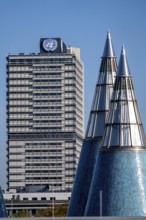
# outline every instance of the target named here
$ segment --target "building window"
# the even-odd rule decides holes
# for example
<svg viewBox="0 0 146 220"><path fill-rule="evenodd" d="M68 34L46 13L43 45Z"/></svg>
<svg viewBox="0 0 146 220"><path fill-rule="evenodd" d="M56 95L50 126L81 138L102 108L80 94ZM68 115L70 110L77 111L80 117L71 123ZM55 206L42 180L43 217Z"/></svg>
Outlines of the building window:
<svg viewBox="0 0 146 220"><path fill-rule="evenodd" d="M37 197L33 197L32 200L38 200Z"/></svg>
<svg viewBox="0 0 146 220"><path fill-rule="evenodd" d="M24 201L28 201L28 198L23 198Z"/></svg>
<svg viewBox="0 0 146 220"><path fill-rule="evenodd" d="M41 200L46 200L46 197L42 197Z"/></svg>

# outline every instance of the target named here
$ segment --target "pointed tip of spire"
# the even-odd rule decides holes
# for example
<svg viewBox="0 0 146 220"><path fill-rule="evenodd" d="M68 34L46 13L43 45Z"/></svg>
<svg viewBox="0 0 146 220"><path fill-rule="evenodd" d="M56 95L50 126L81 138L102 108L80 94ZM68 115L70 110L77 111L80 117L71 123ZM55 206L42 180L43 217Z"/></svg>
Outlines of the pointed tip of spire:
<svg viewBox="0 0 146 220"><path fill-rule="evenodd" d="M121 54L125 56L126 56L126 53L125 48L123 43L122 47Z"/></svg>
<svg viewBox="0 0 146 220"><path fill-rule="evenodd" d="M112 43L111 36L109 29L108 28L107 35L107 36L104 49L103 56L104 57L115 57L115 54Z"/></svg>
<svg viewBox="0 0 146 220"><path fill-rule="evenodd" d="M126 53L124 45L122 45L121 54L118 67L117 75L120 76L127 76L131 75L130 72L127 60Z"/></svg>
<svg viewBox="0 0 146 220"><path fill-rule="evenodd" d="M111 41L111 37L110 30L108 28L107 35L107 39L110 39Z"/></svg>

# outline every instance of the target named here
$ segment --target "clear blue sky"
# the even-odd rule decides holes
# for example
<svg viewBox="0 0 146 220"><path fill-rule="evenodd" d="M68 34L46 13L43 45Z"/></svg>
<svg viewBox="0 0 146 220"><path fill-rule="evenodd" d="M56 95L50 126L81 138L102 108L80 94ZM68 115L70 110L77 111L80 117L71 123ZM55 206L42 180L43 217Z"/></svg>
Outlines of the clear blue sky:
<svg viewBox="0 0 146 220"><path fill-rule="evenodd" d="M124 43L127 53L128 60L132 75L135 89L144 126L146 130L146 77L146 0L62 0L0 0L0 84L0 92L1 96L0 101L0 183L4 189L6 185L6 66L6 61L5 57L10 53L17 54L20 52L28 53L33 52L39 52L39 39L42 37L61 37L64 42L69 45L81 48L81 57L84 63L85 73L85 126L87 122L99 69L100 59L103 51L107 30L110 29L115 51L118 59L122 44Z"/></svg>

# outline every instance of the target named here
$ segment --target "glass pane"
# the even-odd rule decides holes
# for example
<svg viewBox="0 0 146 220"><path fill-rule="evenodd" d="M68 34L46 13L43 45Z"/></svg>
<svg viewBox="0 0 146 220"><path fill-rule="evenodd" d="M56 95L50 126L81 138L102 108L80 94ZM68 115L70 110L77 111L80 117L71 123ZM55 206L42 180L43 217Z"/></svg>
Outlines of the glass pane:
<svg viewBox="0 0 146 220"><path fill-rule="evenodd" d="M114 105L113 101L111 104L110 102L110 109L109 114L107 120L108 123L112 123L113 111Z"/></svg>
<svg viewBox="0 0 146 220"><path fill-rule="evenodd" d="M141 138L142 146L146 146L146 142L144 130L142 125L140 125L139 128L141 136Z"/></svg>
<svg viewBox="0 0 146 220"><path fill-rule="evenodd" d="M100 71L98 80L97 84L101 84L103 75L102 71L101 73Z"/></svg>
<svg viewBox="0 0 146 220"><path fill-rule="evenodd" d="M129 101L129 111L130 123L136 123L136 117L134 109L134 106L132 101Z"/></svg>
<svg viewBox="0 0 146 220"><path fill-rule="evenodd" d="M110 135L110 130L111 126L107 126L106 133L105 133L103 146L105 147L109 147L108 146Z"/></svg>
<svg viewBox="0 0 146 220"><path fill-rule="evenodd" d="M135 101L134 106L135 104L135 109L136 115L137 123L141 123L140 115L138 109L137 103Z"/></svg>
<svg viewBox="0 0 146 220"><path fill-rule="evenodd" d="M127 101L123 101L122 103L121 101L121 122L124 123L129 123L129 119L128 106L128 102Z"/></svg>
<svg viewBox="0 0 146 220"><path fill-rule="evenodd" d="M107 83L107 79L106 76L107 78L107 73L104 73L103 71L100 83L102 84L106 84Z"/></svg>
<svg viewBox="0 0 146 220"><path fill-rule="evenodd" d="M105 119L105 112L98 112L97 114L96 127L94 136L103 136L104 131Z"/></svg>
<svg viewBox="0 0 146 220"><path fill-rule="evenodd" d="M131 130L132 142L132 146L141 146L141 142L140 135L138 128L138 125L131 125Z"/></svg>
<svg viewBox="0 0 146 220"><path fill-rule="evenodd" d="M113 74L113 83L115 83L116 73L117 72L113 72L112 76Z"/></svg>
<svg viewBox="0 0 146 220"><path fill-rule="evenodd" d="M131 90L128 89L127 92L127 96L128 100L132 100L132 94Z"/></svg>
<svg viewBox="0 0 146 220"><path fill-rule="evenodd" d="M99 95L100 90L100 86L96 86L96 90L95 91L93 105L92 110L97 110L98 107Z"/></svg>
<svg viewBox="0 0 146 220"><path fill-rule="evenodd" d="M114 114L113 123L120 123L120 115L121 103L119 102L115 103L114 104Z"/></svg>
<svg viewBox="0 0 146 220"><path fill-rule="evenodd" d="M132 98L134 101L136 99L135 96L134 90L131 90Z"/></svg>
<svg viewBox="0 0 146 220"><path fill-rule="evenodd" d="M105 68L106 65L104 64L106 64L105 59L102 59L100 68L100 72L103 72Z"/></svg>
<svg viewBox="0 0 146 220"><path fill-rule="evenodd" d="M121 91L120 89L120 98L119 96L120 100L125 100L126 99L127 101L127 94L126 89L122 89Z"/></svg>
<svg viewBox="0 0 146 220"><path fill-rule="evenodd" d="M118 83L116 90L114 92L114 98L112 99L116 100L119 100L120 98L120 94L119 85Z"/></svg>
<svg viewBox="0 0 146 220"><path fill-rule="evenodd" d="M130 129L129 125L122 125L121 128L121 146L131 146Z"/></svg>
<svg viewBox="0 0 146 220"><path fill-rule="evenodd" d="M108 86L107 94L108 92L106 101L107 103L106 102L107 106L108 108L111 98L112 98L113 88L112 86Z"/></svg>
<svg viewBox="0 0 146 220"><path fill-rule="evenodd" d="M113 74L111 73L107 73L108 81L109 84L113 84Z"/></svg>
<svg viewBox="0 0 146 220"><path fill-rule="evenodd" d="M95 119L95 113L92 113L90 117L89 125L87 135L87 137L91 137L93 132L94 123Z"/></svg>
<svg viewBox="0 0 146 220"><path fill-rule="evenodd" d="M103 85L105 86L101 86L100 94L99 107L98 109L101 110L105 110L106 108L105 103L106 105L106 88L105 87L107 86ZM107 108L107 110L108 110L108 109Z"/></svg>
<svg viewBox="0 0 146 220"><path fill-rule="evenodd" d="M112 126L112 130L111 139L110 146L119 146L120 142L119 144L119 125L114 125Z"/></svg>
<svg viewBox="0 0 146 220"><path fill-rule="evenodd" d="M111 72L112 71L111 60L110 58L107 58L107 72Z"/></svg>

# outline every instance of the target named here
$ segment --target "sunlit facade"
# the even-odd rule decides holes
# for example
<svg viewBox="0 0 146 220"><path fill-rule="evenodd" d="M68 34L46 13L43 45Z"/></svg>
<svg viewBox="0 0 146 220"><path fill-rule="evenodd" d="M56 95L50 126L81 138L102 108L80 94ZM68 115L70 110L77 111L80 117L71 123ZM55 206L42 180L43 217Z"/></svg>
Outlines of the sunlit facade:
<svg viewBox="0 0 146 220"><path fill-rule="evenodd" d="M80 48L67 47L60 38L45 38L40 40L40 53L36 54L32 53L31 54L7 55L7 111L8 145L7 150L8 154L7 167L7 184L10 191L16 192L57 191L71 191L77 165L83 137L83 85L83 65L80 58Z"/></svg>

